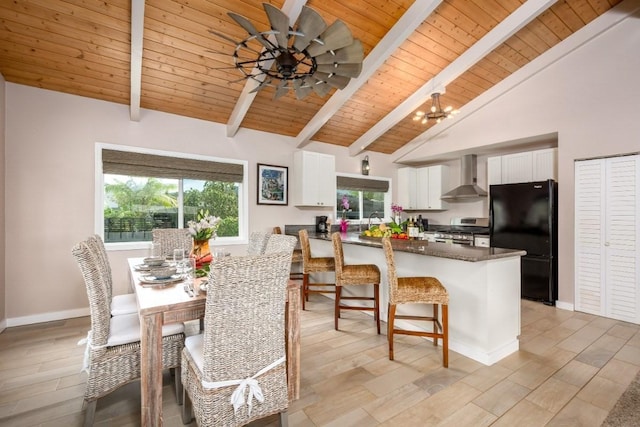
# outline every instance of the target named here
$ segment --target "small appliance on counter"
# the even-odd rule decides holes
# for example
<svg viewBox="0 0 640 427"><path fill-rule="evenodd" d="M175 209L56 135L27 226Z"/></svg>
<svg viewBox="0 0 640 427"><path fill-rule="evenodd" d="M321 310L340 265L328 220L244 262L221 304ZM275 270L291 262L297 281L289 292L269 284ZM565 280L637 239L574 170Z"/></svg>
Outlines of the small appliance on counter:
<svg viewBox="0 0 640 427"><path fill-rule="evenodd" d="M328 230L327 220L328 216L316 216L316 232L321 233L326 233L330 230Z"/></svg>

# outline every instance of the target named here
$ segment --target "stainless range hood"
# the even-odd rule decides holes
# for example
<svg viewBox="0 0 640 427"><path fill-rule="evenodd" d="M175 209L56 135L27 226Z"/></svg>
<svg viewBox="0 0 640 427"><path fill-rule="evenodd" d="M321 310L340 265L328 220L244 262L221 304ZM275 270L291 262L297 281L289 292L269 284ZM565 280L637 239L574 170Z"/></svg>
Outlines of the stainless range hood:
<svg viewBox="0 0 640 427"><path fill-rule="evenodd" d="M483 197L487 197L487 192L477 185L477 156L473 154L469 155L464 155L461 159L461 185L446 193L440 199L450 202L455 202L476 201Z"/></svg>

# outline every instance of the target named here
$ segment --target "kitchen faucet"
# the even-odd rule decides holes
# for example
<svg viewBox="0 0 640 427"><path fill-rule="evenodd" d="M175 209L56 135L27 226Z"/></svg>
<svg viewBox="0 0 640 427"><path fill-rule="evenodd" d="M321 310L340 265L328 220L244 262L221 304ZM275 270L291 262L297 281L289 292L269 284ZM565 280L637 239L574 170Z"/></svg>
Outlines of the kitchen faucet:
<svg viewBox="0 0 640 427"><path fill-rule="evenodd" d="M375 211L369 215L368 220L368 229L372 228L371 227L371 220L374 215L381 221L382 221L382 219L377 211Z"/></svg>

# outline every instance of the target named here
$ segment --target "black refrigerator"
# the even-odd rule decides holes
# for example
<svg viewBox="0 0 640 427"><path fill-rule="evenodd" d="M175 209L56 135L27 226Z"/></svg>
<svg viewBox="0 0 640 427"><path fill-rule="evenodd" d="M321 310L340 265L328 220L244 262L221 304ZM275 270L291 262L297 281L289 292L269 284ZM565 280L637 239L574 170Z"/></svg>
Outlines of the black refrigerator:
<svg viewBox="0 0 640 427"><path fill-rule="evenodd" d="M490 185L490 235L491 247L496 247L525 250L527 254L521 258L521 297L542 302L548 305L554 305L557 297L557 184L554 180L536 182L495 185Z"/></svg>

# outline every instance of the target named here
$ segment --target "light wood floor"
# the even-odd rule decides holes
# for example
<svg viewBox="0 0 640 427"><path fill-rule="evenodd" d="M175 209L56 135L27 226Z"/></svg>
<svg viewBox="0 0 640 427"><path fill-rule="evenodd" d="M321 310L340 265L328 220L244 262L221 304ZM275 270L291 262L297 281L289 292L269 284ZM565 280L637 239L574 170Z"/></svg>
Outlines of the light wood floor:
<svg viewBox="0 0 640 427"><path fill-rule="evenodd" d="M372 317L358 312L344 313L340 332L333 329L332 300L314 294L302 318L302 398L292 403L289 410L289 426L408 426L448 425L455 426L598 426L640 369L640 326L599 317L566 311L523 300L521 350L489 368L451 351L449 369L441 368L441 351L418 337L397 337L395 362L387 359L386 335L375 335ZM90 323L88 317L9 329L0 334L0 426L81 426L83 421L82 400L85 377L80 372L84 349L75 344L86 335ZM139 426L139 382L134 382L98 401L96 426ZM164 417L166 426L181 426L180 409L176 404L170 376L165 374ZM262 426L277 425L273 418L254 424Z"/></svg>

